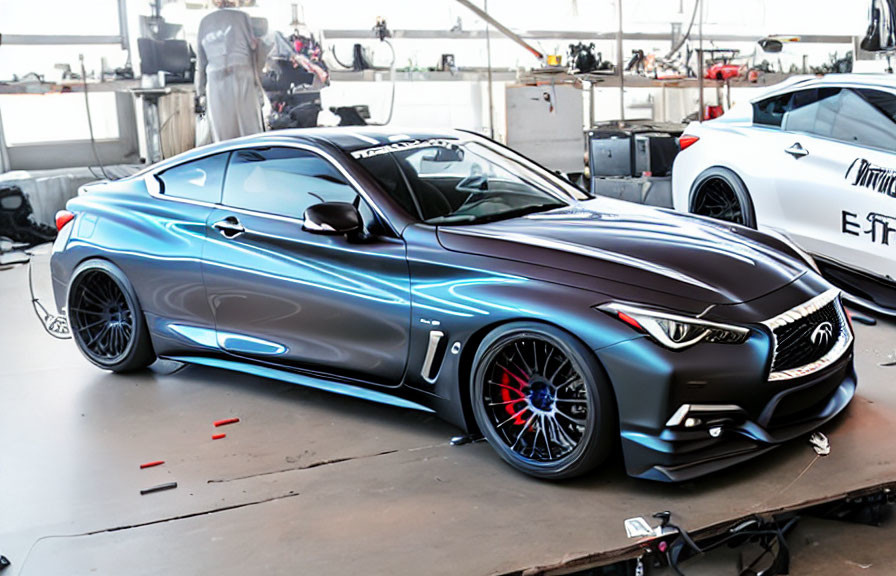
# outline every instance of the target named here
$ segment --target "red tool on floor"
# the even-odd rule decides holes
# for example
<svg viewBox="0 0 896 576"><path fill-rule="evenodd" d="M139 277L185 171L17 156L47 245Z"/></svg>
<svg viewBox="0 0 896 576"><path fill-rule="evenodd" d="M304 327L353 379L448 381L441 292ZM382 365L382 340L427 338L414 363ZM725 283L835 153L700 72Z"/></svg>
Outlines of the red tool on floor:
<svg viewBox="0 0 896 576"><path fill-rule="evenodd" d="M159 460L155 461L144 463L140 465L140 469L144 469L153 467L161 465L165 463L165 461Z"/></svg>
<svg viewBox="0 0 896 576"><path fill-rule="evenodd" d="M238 418L230 418L226 419L220 420L214 422L214 427L218 427L235 423L237 423L241 420Z"/></svg>
<svg viewBox="0 0 896 576"><path fill-rule="evenodd" d="M212 435L212 440L214 440L221 439L226 437L226 434L222 433L220 434L218 434Z"/></svg>

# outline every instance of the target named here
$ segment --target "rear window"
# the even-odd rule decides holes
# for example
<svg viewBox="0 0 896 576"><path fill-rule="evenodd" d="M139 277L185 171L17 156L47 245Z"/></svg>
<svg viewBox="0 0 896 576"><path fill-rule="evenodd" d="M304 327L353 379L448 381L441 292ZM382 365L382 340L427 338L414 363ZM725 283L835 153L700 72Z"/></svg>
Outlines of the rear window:
<svg viewBox="0 0 896 576"><path fill-rule="evenodd" d="M801 90L769 98L753 104L753 120L754 124L777 127L781 127L784 119L785 114L837 95L842 89L825 87Z"/></svg>
<svg viewBox="0 0 896 576"><path fill-rule="evenodd" d="M789 94L763 100L753 104L753 120L754 124L777 127L781 127L782 119L791 95Z"/></svg>
<svg viewBox="0 0 896 576"><path fill-rule="evenodd" d="M156 176L161 185L161 193L166 196L215 204L220 201L222 184L229 153L222 153L182 164L169 169Z"/></svg>

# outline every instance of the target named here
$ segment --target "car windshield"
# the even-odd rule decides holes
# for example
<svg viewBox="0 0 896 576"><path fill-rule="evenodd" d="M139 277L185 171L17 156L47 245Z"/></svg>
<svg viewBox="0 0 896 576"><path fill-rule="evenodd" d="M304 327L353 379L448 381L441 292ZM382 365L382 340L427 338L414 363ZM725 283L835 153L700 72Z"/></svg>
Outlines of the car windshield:
<svg viewBox="0 0 896 576"><path fill-rule="evenodd" d="M567 181L543 169L508 149L475 140L434 139L430 140L405 142L357 151L353 155L358 161L399 204L426 223L442 225L483 223L563 207L588 198L587 194Z"/></svg>

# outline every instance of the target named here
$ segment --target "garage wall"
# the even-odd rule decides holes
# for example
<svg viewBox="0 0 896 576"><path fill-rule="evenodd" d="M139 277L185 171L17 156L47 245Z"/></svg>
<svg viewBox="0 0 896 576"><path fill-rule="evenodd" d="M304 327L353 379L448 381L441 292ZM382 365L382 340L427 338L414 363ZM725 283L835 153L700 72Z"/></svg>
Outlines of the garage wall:
<svg viewBox="0 0 896 576"><path fill-rule="evenodd" d="M484 39L451 38L428 40L393 38L399 70L395 91L394 124L459 127L488 132L488 91L484 73L472 80L426 81L424 69L436 65L442 53L452 53L461 67L484 67L487 61ZM392 51L372 37L371 27L378 16L385 17L391 29L446 31L459 24L462 31L482 31L486 24L454 0L427 0L426 4L413 0L329 0L325 2L300 1L302 19L313 30L358 30L358 37L323 41L346 61L356 41L371 49L375 65L389 66ZM738 10L732 10L732 0L705 0L705 34L864 34L869 2L833 0L738 0ZM616 1L564 0L548 3L538 0L488 0L488 11L516 31L557 30L583 34L616 31ZM29 3L18 0L0 0L0 33L118 33L115 0L98 0L86 11L84 3L56 0ZM51 80L62 77L55 64L67 64L78 70L78 54L83 52L88 70L97 70L102 57L110 68L124 65L127 53L116 46L5 46L0 47L0 79L37 71ZM624 0L624 30L668 34L674 22L686 29L695 0ZM696 107L696 89L675 94L656 88L631 88L626 91L626 117L677 120ZM392 86L387 72L379 75L379 81L336 81L322 93L323 105L368 104L375 122L387 118ZM87 132L76 106L68 116L65 99L39 99L26 127L27 137L39 141L59 138L60 114L86 139ZM507 38L492 31L492 66L503 70L536 67L536 59ZM768 59L773 66L801 65L805 53L815 65L826 60L831 51L845 52L850 46L803 45L787 46L781 55L756 54L757 60ZM187 9L183 1L164 4L163 14L170 22L184 24L185 38L194 43L199 21L209 10ZM246 11L267 18L272 28L288 32L292 1L258 0L259 6ZM600 121L618 118L618 89L598 88L594 100L595 118ZM504 110L505 79L493 84L495 136L503 140L506 121ZM138 15L149 13L147 0L126 0L133 47L136 43ZM15 122L17 105L0 99L7 130L16 140L23 131ZM670 42L626 41L623 46L624 57L636 49L664 51ZM543 39L532 42L542 51L565 53L571 39ZM616 58L615 40L597 41L597 50L613 62ZM757 49L754 42L726 43L748 55ZM94 114L94 122L102 122L108 114ZM707 92L707 102L715 102L715 93Z"/></svg>

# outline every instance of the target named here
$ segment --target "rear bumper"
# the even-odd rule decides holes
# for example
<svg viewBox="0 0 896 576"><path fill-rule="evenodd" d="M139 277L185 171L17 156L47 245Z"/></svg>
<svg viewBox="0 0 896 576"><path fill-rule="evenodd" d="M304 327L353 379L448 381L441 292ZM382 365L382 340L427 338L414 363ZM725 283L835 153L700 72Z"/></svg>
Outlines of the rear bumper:
<svg viewBox="0 0 896 576"><path fill-rule="evenodd" d="M760 455L782 443L807 434L839 414L853 398L857 384L851 344L839 359L820 372L784 383L766 381L765 375L754 372L752 382L743 380L752 366L764 366L759 358L743 350L740 358L742 369L729 363L732 358L704 357L705 379L698 381L677 367L685 358L673 358L648 341L640 340L628 343L627 355L634 351L634 346L650 346L658 357L649 362L620 364L618 354L624 350L598 353L614 383L618 403L623 453L628 474L635 477L668 482L684 481L716 471ZM619 385L620 368L624 369L625 379L629 384Z"/></svg>

